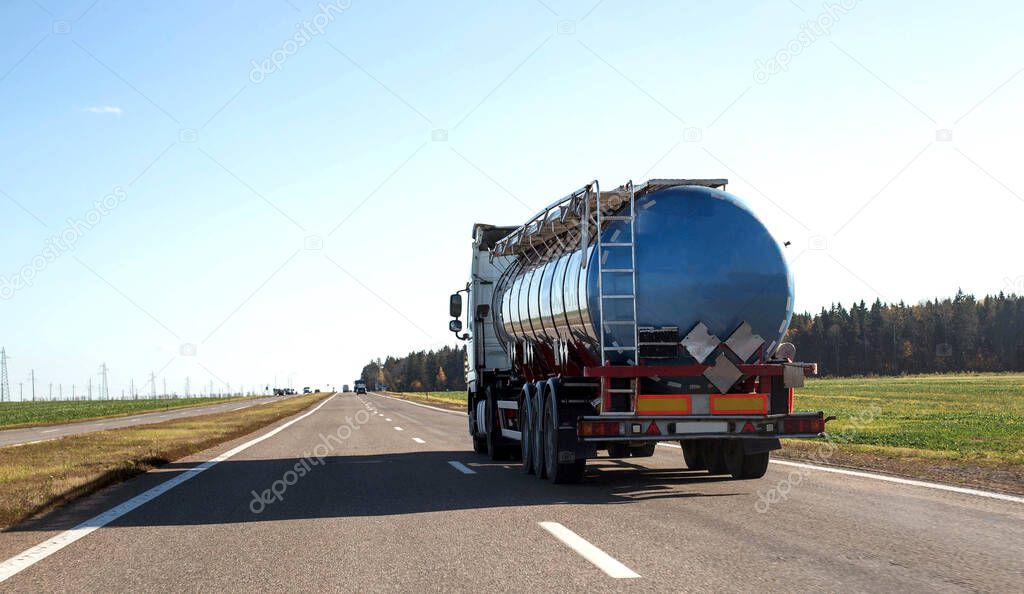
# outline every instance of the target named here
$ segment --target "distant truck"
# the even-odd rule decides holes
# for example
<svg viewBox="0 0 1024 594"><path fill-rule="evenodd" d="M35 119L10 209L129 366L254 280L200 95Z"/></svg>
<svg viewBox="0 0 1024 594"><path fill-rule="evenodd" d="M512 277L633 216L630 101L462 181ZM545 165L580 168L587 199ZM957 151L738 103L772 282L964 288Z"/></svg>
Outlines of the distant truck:
<svg viewBox="0 0 1024 594"><path fill-rule="evenodd" d="M343 388L341 392L346 393L350 392L350 387L348 384L344 384L342 388Z"/></svg>
<svg viewBox="0 0 1024 594"><path fill-rule="evenodd" d="M303 390L303 394L308 394L312 393L312 391L310 387L304 387Z"/></svg>
<svg viewBox="0 0 1024 594"><path fill-rule="evenodd" d="M817 364L795 362L795 347L783 341L793 312L793 280L781 246L743 202L725 191L725 179L654 179L635 187L632 182L606 192L595 181L556 201L517 228L475 224L469 284L450 298L450 331L467 342L468 428L476 451L495 459L521 459L523 471L561 484L582 480L586 461L605 451L610 458L650 457L659 441L679 443L687 468L740 479L760 478L767 470L770 451L780 448L780 438L824 437L826 418L822 412L793 412L793 389L803 386L805 375L817 374ZM463 334L461 292L467 294L466 330Z"/></svg>
<svg viewBox="0 0 1024 594"><path fill-rule="evenodd" d="M367 394L366 386L366 382L362 380L356 380L354 383L355 394Z"/></svg>

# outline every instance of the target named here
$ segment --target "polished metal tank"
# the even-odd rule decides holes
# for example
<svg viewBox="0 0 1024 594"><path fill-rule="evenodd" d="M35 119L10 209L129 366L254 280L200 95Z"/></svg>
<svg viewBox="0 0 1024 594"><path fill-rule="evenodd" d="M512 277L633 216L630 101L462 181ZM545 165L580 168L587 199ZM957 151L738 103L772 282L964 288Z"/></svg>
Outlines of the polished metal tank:
<svg viewBox="0 0 1024 594"><path fill-rule="evenodd" d="M652 191L635 198L635 239L636 325L643 328L676 329L680 338L702 322L712 334L724 341L744 322L767 343L769 352L780 342L790 323L793 304L793 281L781 248L762 223L740 199L721 189L692 185L682 185ZM506 344L530 342L554 346L567 342L582 344L596 356L600 333L597 254L593 243L584 248L586 241L577 248L541 258L518 257L498 284L493 303L499 335ZM610 222L600 231L604 242L629 241L630 224L625 221ZM631 291L632 281L624 275L605 277L604 292ZM605 268L632 266L629 262L616 262L614 253L606 255ZM607 301L603 309L606 320L615 315ZM675 359L687 360L686 350L680 349Z"/></svg>

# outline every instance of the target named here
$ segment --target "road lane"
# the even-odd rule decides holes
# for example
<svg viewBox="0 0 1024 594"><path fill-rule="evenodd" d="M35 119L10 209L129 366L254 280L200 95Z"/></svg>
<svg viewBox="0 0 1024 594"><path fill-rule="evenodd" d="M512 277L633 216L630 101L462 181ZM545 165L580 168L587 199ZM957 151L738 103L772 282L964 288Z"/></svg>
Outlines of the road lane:
<svg viewBox="0 0 1024 594"><path fill-rule="evenodd" d="M1020 583L1024 517L1018 504L810 471L765 513L758 512L759 493L793 479L790 469L773 466L764 480L738 482L682 470L679 451L662 448L650 459L594 462L583 485L557 486L520 473L517 464L496 463L470 451L465 417L376 396L340 395L308 418L220 464L3 583L4 590L200 591L289 589L383 591L406 590L639 590L652 591L790 589L867 590L1017 590ZM557 523L642 577L616 581L542 528L540 522ZM0 534L0 552L9 553L13 545L49 535L45 521L29 529ZM214 450L160 470L171 476L222 451ZM325 456L301 477L287 475L319 453ZM398 432L373 410L401 420L406 431ZM88 501L47 518L53 524ZM273 494L259 510L260 493ZM136 481L160 480L156 471Z"/></svg>
<svg viewBox="0 0 1024 594"><path fill-rule="evenodd" d="M135 415L56 425L0 430L0 447L15 445L111 429L156 423L171 419L177 419L240 410L248 407L277 401L284 397L267 397L253 399L241 404L237 401L226 402L139 414Z"/></svg>

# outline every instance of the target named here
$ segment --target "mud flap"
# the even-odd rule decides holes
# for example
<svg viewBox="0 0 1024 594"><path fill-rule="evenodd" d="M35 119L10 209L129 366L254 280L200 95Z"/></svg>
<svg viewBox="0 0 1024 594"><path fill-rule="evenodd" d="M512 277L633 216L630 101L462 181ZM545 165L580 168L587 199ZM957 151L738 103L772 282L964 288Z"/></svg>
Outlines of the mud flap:
<svg viewBox="0 0 1024 594"><path fill-rule="evenodd" d="M779 438L764 438L762 439L745 439L741 440L743 447L744 454L748 455L769 452L775 450L781 449L781 444Z"/></svg>

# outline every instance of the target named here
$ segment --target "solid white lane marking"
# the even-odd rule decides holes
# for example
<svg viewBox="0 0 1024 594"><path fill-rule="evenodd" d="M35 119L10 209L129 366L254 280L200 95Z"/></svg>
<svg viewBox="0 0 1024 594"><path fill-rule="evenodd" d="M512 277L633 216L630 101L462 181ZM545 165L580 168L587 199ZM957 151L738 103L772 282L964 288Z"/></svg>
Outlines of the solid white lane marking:
<svg viewBox="0 0 1024 594"><path fill-rule="evenodd" d="M413 441L420 444L424 444L426 443L423 439L416 437L412 438Z"/></svg>
<svg viewBox="0 0 1024 594"><path fill-rule="evenodd" d="M460 462L456 461L450 461L447 463L459 471L464 474L476 474L476 471L469 468Z"/></svg>
<svg viewBox="0 0 1024 594"><path fill-rule="evenodd" d="M1024 503L1024 497L963 487L883 475L866 472L836 468L783 460L769 460L773 463L788 466L796 467L877 480L888 482L965 494L1018 503Z"/></svg>
<svg viewBox="0 0 1024 594"><path fill-rule="evenodd" d="M466 416L467 412L458 411L431 406L405 400L377 393L372 393L376 396L388 399L410 405L450 414Z"/></svg>
<svg viewBox="0 0 1024 594"><path fill-rule="evenodd" d="M885 475L862 471L852 470L777 459L771 459L769 463L808 469L893 483L971 495L1018 503L1024 503L1024 497L970 488ZM681 449L678 444L659 442L658 445L677 449Z"/></svg>
<svg viewBox="0 0 1024 594"><path fill-rule="evenodd" d="M397 431L403 431L403 428L398 426L396 426L393 428Z"/></svg>
<svg viewBox="0 0 1024 594"><path fill-rule="evenodd" d="M331 400L331 396L311 410L261 436L239 445L224 453L152 488L40 544L30 548L0 564L0 584L4 581L102 527L112 522L214 466L259 443L275 435L316 412Z"/></svg>
<svg viewBox="0 0 1024 594"><path fill-rule="evenodd" d="M620 562L561 524L556 522L539 522L539 525L560 541L600 569L610 577L619 579L626 578L637 578L642 577Z"/></svg>

